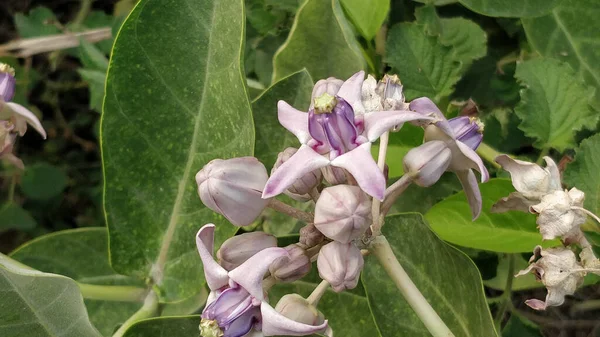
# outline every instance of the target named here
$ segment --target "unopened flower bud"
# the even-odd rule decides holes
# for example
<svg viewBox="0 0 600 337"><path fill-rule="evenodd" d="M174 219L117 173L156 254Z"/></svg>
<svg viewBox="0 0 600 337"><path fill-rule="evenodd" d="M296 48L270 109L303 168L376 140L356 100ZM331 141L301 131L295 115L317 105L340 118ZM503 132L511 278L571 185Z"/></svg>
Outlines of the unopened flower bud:
<svg viewBox="0 0 600 337"><path fill-rule="evenodd" d="M337 185L346 183L347 179L347 177L344 169L336 167L330 165L321 169L322 175L323 173L323 177L329 184L333 185Z"/></svg>
<svg viewBox="0 0 600 337"><path fill-rule="evenodd" d="M322 181L322 174L320 169L317 169L306 174L297 180L286 190L285 194L296 200L301 201L306 201L311 198L309 194L313 188L314 188ZM278 154L277 160L271 172L274 173L277 169L297 152L297 148L289 147Z"/></svg>
<svg viewBox="0 0 600 337"><path fill-rule="evenodd" d="M582 284L586 271L577 260L575 254L570 250L565 247L544 249L540 246L534 248L534 254L530 260L530 264L528 268L519 272L516 276L520 276L532 272L546 287L548 291L545 302L537 299L530 299L525 302L527 305L536 310L544 310L549 306L558 306L562 304L566 295L572 295L578 287Z"/></svg>
<svg viewBox="0 0 600 337"><path fill-rule="evenodd" d="M271 275L276 279L282 282L293 282L303 277L310 272L311 266L311 262L304 249L294 243L285 248L289 255L281 257L272 263L269 268Z"/></svg>
<svg viewBox="0 0 600 337"><path fill-rule="evenodd" d="M386 74L381 80L378 84L377 91L382 98L383 110L408 110L408 104L405 104L405 98L403 92L403 87L398 76Z"/></svg>
<svg viewBox="0 0 600 337"><path fill-rule="evenodd" d="M14 69L6 64L0 62L0 98L4 101L11 101L14 97L16 82Z"/></svg>
<svg viewBox="0 0 600 337"><path fill-rule="evenodd" d="M277 247L277 240L275 236L262 232L259 231L255 232L249 232L234 236L226 240L221 246L217 253L218 260L220 265L227 270L230 271L243 263L251 257L264 249L272 247Z"/></svg>
<svg viewBox="0 0 600 337"><path fill-rule="evenodd" d="M253 157L241 157L224 160L220 159L212 160L199 171L196 176L196 181L198 185L198 193L204 205L228 219L231 223L237 226L245 226L251 224L260 214L270 201L262 198L262 191L268 178L267 172L263 164Z"/></svg>
<svg viewBox="0 0 600 337"><path fill-rule="evenodd" d="M322 233L330 239L344 243L347 243L361 236L369 226L371 222L371 199L358 186L342 185L329 187L324 189L316 203L314 222L315 227Z"/></svg>
<svg viewBox="0 0 600 337"><path fill-rule="evenodd" d="M342 243L334 241L322 247L317 260L317 265L320 277L330 283L333 291L340 292L346 289L352 289L356 287L364 264L364 259L359 249L352 243Z"/></svg>
<svg viewBox="0 0 600 337"><path fill-rule="evenodd" d="M429 141L417 147L412 149L403 157L404 172L413 176L413 182L422 187L428 187L436 183L449 166L452 158L452 152L443 141Z"/></svg>
<svg viewBox="0 0 600 337"><path fill-rule="evenodd" d="M300 234L299 243L300 243L308 247L314 247L320 243L324 240L324 236L313 224L309 224L300 229L299 234Z"/></svg>
<svg viewBox="0 0 600 337"><path fill-rule="evenodd" d="M275 310L284 316L297 322L314 326L323 324L325 320L324 315L319 310L298 294L287 294L280 299L275 308Z"/></svg>
<svg viewBox="0 0 600 337"><path fill-rule="evenodd" d="M326 93L327 94L333 96L337 94L344 82L342 80L332 77L328 77L330 78L320 80L314 85L311 97L311 101L314 105L314 99ZM312 103L311 106L312 109Z"/></svg>
<svg viewBox="0 0 600 337"><path fill-rule="evenodd" d="M586 221L586 214L582 211L572 207L583 207L584 197L584 193L574 187L570 191L555 191L542 197L540 203L530 207L530 211L538 214L537 223L544 240L548 240L564 236L573 230L577 228Z"/></svg>

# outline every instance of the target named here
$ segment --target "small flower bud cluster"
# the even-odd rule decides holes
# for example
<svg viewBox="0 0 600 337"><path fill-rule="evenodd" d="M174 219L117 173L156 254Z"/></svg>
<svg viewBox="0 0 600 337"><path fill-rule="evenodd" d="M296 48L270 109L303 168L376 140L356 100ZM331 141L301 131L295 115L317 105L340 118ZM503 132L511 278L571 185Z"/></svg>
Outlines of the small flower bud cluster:
<svg viewBox="0 0 600 337"><path fill-rule="evenodd" d="M524 275L530 272L546 286L548 292L545 301L534 299L526 300L526 304L536 310L544 310L548 307L562 305L565 295L572 295L581 284L586 273L592 272L600 275L600 261L595 256L589 243L580 228L587 218L586 211L583 207L585 196L583 192L574 187L568 190L562 188L560 173L556 164L550 157L544 157L547 167L542 167L536 164L511 158L506 155L500 155L495 160L506 170L511 174L512 183L516 191L498 201L492 208L492 212L504 212L514 210L533 213L537 215L537 223L543 240L561 239L565 247L544 249L540 246L536 246L529 267L519 272L516 276ZM578 257L569 246L579 244L582 250Z"/></svg>
<svg viewBox="0 0 600 337"><path fill-rule="evenodd" d="M45 139L46 133L39 120L34 113L23 106L19 104L12 102L16 88L15 72L13 68L4 63L0 63L0 158L7 161L18 168L23 169L25 164L18 157L13 154L13 149L17 136L23 136L27 130L27 125L31 126Z"/></svg>

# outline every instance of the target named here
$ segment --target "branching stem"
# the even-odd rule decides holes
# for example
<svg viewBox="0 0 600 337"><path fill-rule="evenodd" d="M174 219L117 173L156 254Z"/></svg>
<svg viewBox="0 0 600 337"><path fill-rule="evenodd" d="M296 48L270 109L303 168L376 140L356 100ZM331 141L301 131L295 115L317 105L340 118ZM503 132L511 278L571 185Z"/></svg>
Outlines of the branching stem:
<svg viewBox="0 0 600 337"><path fill-rule="evenodd" d="M379 235L381 232L381 228L383 224L383 219L380 219L381 213L380 214L381 201L373 197L372 210L372 216L373 222L372 231L373 235ZM385 169L385 164L388 145L389 139L389 131L381 135L380 140L379 150L378 157L378 167L383 173Z"/></svg>
<svg viewBox="0 0 600 337"><path fill-rule="evenodd" d="M113 337L123 337L128 329L135 323L140 320L157 316L160 308L158 296L154 291L150 291L145 299L142 307L135 313L124 322L120 327L113 335Z"/></svg>
<svg viewBox="0 0 600 337"><path fill-rule="evenodd" d="M403 296L421 320L433 337L453 337L454 335L431 306L427 300L422 294L398 261L393 252L385 236L379 235L371 243L370 250L377 258L387 273L397 286Z"/></svg>
<svg viewBox="0 0 600 337"><path fill-rule="evenodd" d="M303 221L307 223L314 223L314 216L311 214L298 209L276 199L272 198L269 202L268 207L269 207L279 212L290 216L299 220Z"/></svg>
<svg viewBox="0 0 600 337"><path fill-rule="evenodd" d="M313 291L311 294L307 299L308 303L316 307L321 298L329 287L330 285L327 281L323 280Z"/></svg>
<svg viewBox="0 0 600 337"><path fill-rule="evenodd" d="M148 290L143 288L128 286L100 285L96 285L83 283L77 283L84 298L88 299L108 301L133 302L140 302L144 301L144 297L148 292Z"/></svg>
<svg viewBox="0 0 600 337"><path fill-rule="evenodd" d="M495 317L494 322L498 330L500 330L501 324L507 310L509 308L512 296L512 286L514 278L515 266L515 258L514 254L509 254L509 261L507 277L504 292L501 296L503 300L500 303L498 311Z"/></svg>

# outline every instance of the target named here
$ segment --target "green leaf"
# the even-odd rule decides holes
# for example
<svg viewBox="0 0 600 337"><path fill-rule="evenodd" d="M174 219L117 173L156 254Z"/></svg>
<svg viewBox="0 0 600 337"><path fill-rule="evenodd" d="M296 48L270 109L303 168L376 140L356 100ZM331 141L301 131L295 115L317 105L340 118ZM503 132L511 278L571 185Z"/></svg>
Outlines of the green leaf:
<svg viewBox="0 0 600 337"><path fill-rule="evenodd" d="M426 4L432 4L436 6L441 6L458 2L458 0L414 0L414 1Z"/></svg>
<svg viewBox="0 0 600 337"><path fill-rule="evenodd" d="M128 329L124 335L124 337L191 337L199 335L199 331L200 315L195 315L193 316L163 317L144 320L136 323Z"/></svg>
<svg viewBox="0 0 600 337"><path fill-rule="evenodd" d="M434 5L432 4L427 4L427 5L415 8L415 16L418 24L422 25L425 32L430 35L437 36L441 34L442 30L440 17L438 16Z"/></svg>
<svg viewBox="0 0 600 337"><path fill-rule="evenodd" d="M320 300L318 306L318 310L322 312L333 330L334 336L357 337L381 337L372 318L369 314L369 306L366 298L349 292L336 293L329 289ZM310 295L313 290L317 287L318 283L302 281L297 281L290 284L278 284L269 291L270 304L275 307L280 298L287 294L296 293L306 298Z"/></svg>
<svg viewBox="0 0 600 337"><path fill-rule="evenodd" d="M81 68L76 70L82 78L87 82L90 95L90 108L99 112L103 111L102 110L102 106L105 92L105 87L106 71L90 70Z"/></svg>
<svg viewBox="0 0 600 337"><path fill-rule="evenodd" d="M374 0L370 1L356 0L340 0L343 7L349 18L353 23L363 37L368 40L373 39L386 19L388 13L390 8L390 0Z"/></svg>
<svg viewBox="0 0 600 337"><path fill-rule="evenodd" d="M94 45L90 43L83 39L80 39L79 51L80 55L80 59L86 69L91 70L98 70L103 72L107 71L109 62L104 53L101 51Z"/></svg>
<svg viewBox="0 0 600 337"><path fill-rule="evenodd" d="M108 240L106 228L83 228L79 229L61 231L39 237L28 242L11 253L12 258L31 267L44 272L60 274L73 279L78 282L97 285L120 285L145 287L143 280L133 278L115 273L110 266L108 259ZM104 336L110 336L117 325L123 322L141 307L141 303L121 302L114 302L86 299L85 302L91 321Z"/></svg>
<svg viewBox="0 0 600 337"><path fill-rule="evenodd" d="M297 109L303 111L307 111L310 104L313 84L310 74L304 69L282 79L267 89L258 97L252 103L253 117L256 128L255 155L266 167L269 171L275 163L277 158L278 153L289 147L299 147L299 141L294 135L283 127L279 122L277 112L277 104L279 100L283 100Z"/></svg>
<svg viewBox="0 0 600 337"><path fill-rule="evenodd" d="M585 208L596 214L600 214L600 176L597 174L600 167L600 133L593 136L582 141L576 152L574 162L568 165L567 169L564 173L563 180L565 184L571 187L576 187L585 193Z"/></svg>
<svg viewBox="0 0 600 337"><path fill-rule="evenodd" d="M410 185L404 193L399 197L391 208L390 213L409 212L414 212L425 213L436 204L447 197L461 190L462 188L459 181L453 173L445 173L437 183L430 187L424 188L414 184Z"/></svg>
<svg viewBox="0 0 600 337"><path fill-rule="evenodd" d="M458 0L461 4L475 12L486 16L497 17L533 17L543 15L551 11L554 7L558 5L561 0Z"/></svg>
<svg viewBox="0 0 600 337"><path fill-rule="evenodd" d="M275 54L274 59L273 83L290 74L306 68L314 80L332 77L346 79L356 72L364 68L365 62L358 44L344 16L338 0L307 0L298 11L291 31L286 41Z"/></svg>
<svg viewBox="0 0 600 337"><path fill-rule="evenodd" d="M460 64L454 60L452 49L441 44L436 37L427 36L420 26L412 23L402 23L393 26L388 35L386 56L385 61L391 65L399 76L405 88L404 92L408 100L422 96L426 96L438 101L443 97L449 96L452 92L455 84L459 80Z"/></svg>
<svg viewBox="0 0 600 337"><path fill-rule="evenodd" d="M21 38L27 38L38 37L56 34L60 34L61 32L57 25L59 22L52 11L45 7L37 7L29 11L27 15L19 13L14 14L15 24Z"/></svg>
<svg viewBox="0 0 600 337"><path fill-rule="evenodd" d="M512 290L515 291L545 287L542 283L536 280L534 274L530 273L517 277L513 276L519 271L527 268L530 263L520 255L517 255L513 257L515 260L513 273L510 275L513 277L512 286ZM505 291L509 270L510 255L505 254L500 257L496 272L496 277L483 281L483 284L488 287L502 291ZM530 250L533 251L533 246Z"/></svg>
<svg viewBox="0 0 600 337"><path fill-rule="evenodd" d="M198 197L194 175L212 159L251 155L254 144L253 120L246 93L242 62L244 27L243 0L235 0L183 2L179 0L153 1L141 0L123 25L115 43L108 74L101 136L105 183L105 208L110 237L111 264L118 273L143 277L150 275L160 288L162 301L174 302L194 295L204 279L194 240L195 234L204 223L216 223L216 246L238 230L221 216L204 207Z"/></svg>
<svg viewBox="0 0 600 337"><path fill-rule="evenodd" d="M537 229L534 215L522 212L514 211L502 213L491 213L490 210L493 204L503 197L507 196L514 191L510 180L506 179L496 178L480 185L483 203L481 215L477 220L473 221L469 206L463 191L445 199L431 208L425 216L431 227L442 239L462 246L490 251L505 252L531 252L536 245L542 244L542 238ZM544 246L556 245L558 241L554 240L544 242Z"/></svg>
<svg viewBox="0 0 600 337"><path fill-rule="evenodd" d="M395 145L388 145L386 159L387 157L386 164L388 167L388 178L394 178L402 176L404 172L402 159L412 148L411 146ZM379 153L379 146L380 145L376 144L371 147L371 153L375 161L377 161Z"/></svg>
<svg viewBox="0 0 600 337"><path fill-rule="evenodd" d="M0 219L2 219L0 223L0 232L10 229L27 230L33 229L37 224L36 220L34 219L28 211L24 209L20 206L12 202L8 202L0 207Z"/></svg>
<svg viewBox="0 0 600 337"><path fill-rule="evenodd" d="M535 324L527 319L516 314L512 314L510 318L502 331L502 337L542 337L541 333Z"/></svg>
<svg viewBox="0 0 600 337"><path fill-rule="evenodd" d="M600 31L600 22L598 18L600 14L600 4L595 0L561 0L560 4L545 16L533 18L522 19L527 39L534 49L544 56L554 58L569 63L586 82L596 88L596 95L600 94L600 55L598 51L599 38L594 32ZM596 107L600 104L600 100L597 95Z"/></svg>
<svg viewBox="0 0 600 337"><path fill-rule="evenodd" d="M68 178L62 169L47 163L38 163L27 167L26 168L21 183L21 190L28 198L39 200L46 200L58 196L66 187Z"/></svg>
<svg viewBox="0 0 600 337"><path fill-rule="evenodd" d="M90 323L78 286L74 281L64 276L49 274L29 269L15 262L0 254L0 293L2 293L2 301L0 305L0 335L4 337L18 337L22 336L51 337L59 336L68 337L101 337L100 333Z"/></svg>
<svg viewBox="0 0 600 337"><path fill-rule="evenodd" d="M429 228L420 214L412 213L406 213L387 217L383 231L400 263L428 301L456 336L497 336L486 301L479 273L474 263L463 253L441 241ZM369 255L366 260L362 278L372 312L379 330L383 336L431 336L375 257Z"/></svg>
<svg viewBox="0 0 600 337"><path fill-rule="evenodd" d="M593 111L588 104L593 95L593 90L584 86L576 77L572 69L567 65L556 60L539 58L518 64L515 76L525 87L521 92L521 101L515 109L516 114L520 117L522 121L519 127L527 136L537 139L535 145L539 148L554 148L560 151L576 147L575 132L584 128L591 129L595 127L599 115Z"/></svg>
<svg viewBox="0 0 600 337"><path fill-rule="evenodd" d="M440 20L441 22L441 32L440 41L443 45L451 47L454 59L468 64L474 60L484 57L487 53L487 35L481 27L473 21L462 18L444 18Z"/></svg>

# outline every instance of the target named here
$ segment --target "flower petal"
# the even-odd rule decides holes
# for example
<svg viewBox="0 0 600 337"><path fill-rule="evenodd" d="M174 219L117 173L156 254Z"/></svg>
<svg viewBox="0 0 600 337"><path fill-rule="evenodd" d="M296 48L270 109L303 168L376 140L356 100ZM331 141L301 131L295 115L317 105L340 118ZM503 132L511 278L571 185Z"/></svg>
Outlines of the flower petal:
<svg viewBox="0 0 600 337"><path fill-rule="evenodd" d="M242 264L229 272L229 278L238 284L247 291L254 297L262 301L264 300L264 295L262 283L265 274L269 269L270 264L275 260L283 256L289 255L284 248L272 247L260 251Z"/></svg>
<svg viewBox="0 0 600 337"><path fill-rule="evenodd" d="M472 162L470 167L476 170L481 174L481 183L489 181L489 173L479 155L467 145L459 141L456 141L457 146L463 155L464 155Z"/></svg>
<svg viewBox="0 0 600 337"><path fill-rule="evenodd" d="M297 180L313 170L319 169L328 165L329 164L329 160L316 152L313 149L306 145L302 145L299 150L273 173L265 185L262 196L265 199L273 197L283 192Z"/></svg>
<svg viewBox="0 0 600 337"><path fill-rule="evenodd" d="M266 302L261 303L262 325L262 331L265 336L301 336L324 332L328 325L326 320L320 325L316 325L316 326L300 323L290 319L284 316L278 312Z"/></svg>
<svg viewBox="0 0 600 337"><path fill-rule="evenodd" d="M517 192L513 192L508 195L508 197L504 197L499 200L492 206L491 211L493 213L501 213L513 210L520 211L528 213L530 207L538 203L537 201L532 201L524 197L521 193Z"/></svg>
<svg viewBox="0 0 600 337"><path fill-rule="evenodd" d="M24 107L16 103L9 102L5 104L17 115L15 116L17 120L16 125L20 135L23 136L27 127L22 123L23 120L30 124L45 140L47 136L45 131L38 118L31 111Z"/></svg>
<svg viewBox="0 0 600 337"><path fill-rule="evenodd" d="M362 70L356 73L343 83L336 95L342 98L354 107L356 103L359 103L362 108L361 97L362 86L365 76L365 72Z"/></svg>
<svg viewBox="0 0 600 337"><path fill-rule="evenodd" d="M226 270L215 261L212 254L214 243L214 236L215 224L207 224L198 231L196 238L197 249L202 260L206 280L209 287L212 291L219 289L228 284L229 278Z"/></svg>
<svg viewBox="0 0 600 337"><path fill-rule="evenodd" d="M370 152L371 142L365 142L365 143L354 149L334 159L331 163L332 166L343 168L352 174L363 191L377 199L383 200L386 184L385 178L373 158Z"/></svg>
<svg viewBox="0 0 600 337"><path fill-rule="evenodd" d="M423 115L428 115L433 114L436 120L434 121L436 126L440 128L445 133L450 137L455 138L454 134L450 125L448 121L443 114L435 104L432 100L426 97L422 97L411 101L409 105L409 109L413 111L417 112Z"/></svg>
<svg viewBox="0 0 600 337"><path fill-rule="evenodd" d="M552 190L562 190L560 172L557 165L556 164L552 159L552 158L548 156L544 156L543 158L546 162L546 166L545 170L550 174L549 188Z"/></svg>
<svg viewBox="0 0 600 337"><path fill-rule="evenodd" d="M423 121L434 121L434 118L425 116L416 112L406 111L375 111L365 115L364 120L364 126L367 138L371 143L377 139L385 132L390 130L395 126L400 125L406 122L418 120Z"/></svg>
<svg viewBox="0 0 600 337"><path fill-rule="evenodd" d="M525 304L532 308L532 309L540 311L543 310L545 310L547 306L545 302L537 299L529 299L525 301Z"/></svg>
<svg viewBox="0 0 600 337"><path fill-rule="evenodd" d="M521 193L527 198L532 199L541 199L542 196L553 191L550 180L557 172L551 173L549 172L556 171L552 167L551 171L547 171L538 165L534 163L513 159L506 155L500 155L495 158L496 162L501 165L503 169L509 172L511 176L512 183L516 190ZM560 185L560 177L558 183L559 187L555 190L561 190Z"/></svg>
<svg viewBox="0 0 600 337"><path fill-rule="evenodd" d="M481 211L482 205L482 200L481 193L479 189L477 180L473 171L469 169L455 172L459 179L465 192L473 216L472 220L476 220L479 216Z"/></svg>
<svg viewBox="0 0 600 337"><path fill-rule="evenodd" d="M308 114L304 112L298 110L294 108L283 100L280 100L277 105L278 109L278 117L280 124L295 135L302 144L306 144L311 137L310 136L308 128Z"/></svg>

